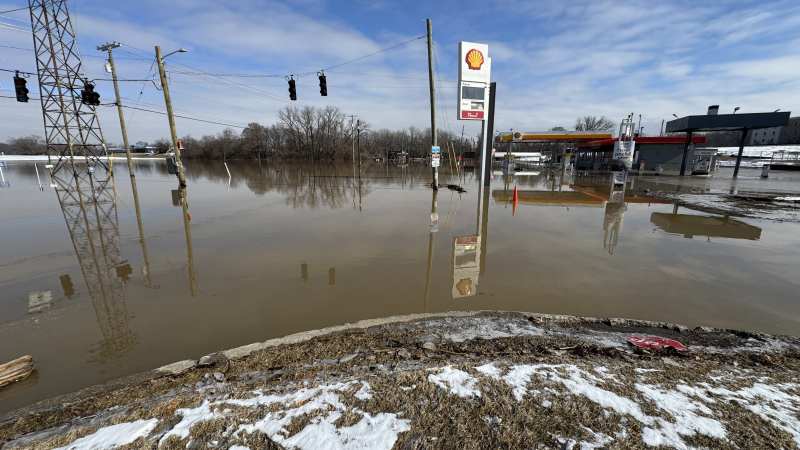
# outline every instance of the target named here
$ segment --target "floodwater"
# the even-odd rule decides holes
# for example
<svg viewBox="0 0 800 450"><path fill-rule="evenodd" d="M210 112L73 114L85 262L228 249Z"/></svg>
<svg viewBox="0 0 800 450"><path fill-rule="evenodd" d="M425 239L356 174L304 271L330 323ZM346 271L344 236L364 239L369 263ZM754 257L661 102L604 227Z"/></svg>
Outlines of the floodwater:
<svg viewBox="0 0 800 450"><path fill-rule="evenodd" d="M182 203L175 179L160 160L135 163L144 240L140 239L130 180L123 163L116 163L116 202L81 214L103 214L102 226L87 233L74 205L62 208L41 167L44 190L39 190L33 163L10 163L2 172L7 185L0 192L0 363L28 353L35 358L38 370L34 377L0 391L0 413L35 401L176 361L296 332L371 318L407 313L494 309L634 318L792 334L800 331L800 224L725 218L651 199L641 193L648 180L634 180L623 201L611 193L608 175L549 175L543 169L512 178L494 176L491 189L479 197L475 176L469 172L460 179L443 168L442 183L463 183L466 194L442 188L434 200L429 184L430 169L421 164L402 167L366 163L359 178L350 165L230 162L230 179L222 162L188 162L187 204ZM693 178L690 185L727 190L724 170L715 179ZM758 170L743 169L741 178L757 184ZM797 191L800 179L775 180ZM513 205L514 185L518 191L518 206Z"/></svg>

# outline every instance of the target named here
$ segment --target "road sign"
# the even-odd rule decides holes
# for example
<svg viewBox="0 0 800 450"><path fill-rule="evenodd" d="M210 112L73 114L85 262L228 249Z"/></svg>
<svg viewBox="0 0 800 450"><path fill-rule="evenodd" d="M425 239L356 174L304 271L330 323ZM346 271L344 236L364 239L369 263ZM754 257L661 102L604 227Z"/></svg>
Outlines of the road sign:
<svg viewBox="0 0 800 450"><path fill-rule="evenodd" d="M440 166L440 147L438 146L432 146L431 149L431 167L435 168Z"/></svg>

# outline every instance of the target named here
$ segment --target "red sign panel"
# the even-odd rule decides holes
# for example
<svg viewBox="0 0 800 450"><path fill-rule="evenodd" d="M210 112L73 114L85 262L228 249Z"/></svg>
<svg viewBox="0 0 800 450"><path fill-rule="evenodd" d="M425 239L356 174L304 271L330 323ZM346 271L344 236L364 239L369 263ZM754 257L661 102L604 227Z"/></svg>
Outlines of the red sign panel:
<svg viewBox="0 0 800 450"><path fill-rule="evenodd" d="M466 111L466 110L461 112L461 119L472 120L482 120L484 117L484 111Z"/></svg>

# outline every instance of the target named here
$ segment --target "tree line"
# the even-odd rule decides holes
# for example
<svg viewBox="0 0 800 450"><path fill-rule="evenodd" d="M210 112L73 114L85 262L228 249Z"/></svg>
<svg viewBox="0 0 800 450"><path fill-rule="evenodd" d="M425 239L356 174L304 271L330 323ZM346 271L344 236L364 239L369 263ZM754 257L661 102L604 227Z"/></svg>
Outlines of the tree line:
<svg viewBox="0 0 800 450"><path fill-rule="evenodd" d="M419 129L412 127L402 130L372 129L367 121L346 116L339 108L331 106L320 108L308 106L300 108L290 106L279 111L277 123L267 126L257 123L251 123L239 133L226 129L215 135L209 135L198 138L187 136L182 139L184 148L183 155L187 158L216 159L255 159L267 158L317 160L350 160L355 152L360 150L362 158L386 158L397 152L405 152L409 158L428 156L430 152L431 134L430 129ZM450 148L459 154L476 150L478 139L471 136L458 136L445 130L437 130L438 143L445 154ZM168 142L164 141L155 145L160 148L169 148Z"/></svg>

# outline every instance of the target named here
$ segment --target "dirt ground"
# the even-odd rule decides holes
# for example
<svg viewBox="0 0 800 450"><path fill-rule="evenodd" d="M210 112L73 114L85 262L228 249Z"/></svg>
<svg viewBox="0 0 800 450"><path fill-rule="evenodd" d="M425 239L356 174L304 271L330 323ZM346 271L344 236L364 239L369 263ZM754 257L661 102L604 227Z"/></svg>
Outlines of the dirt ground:
<svg viewBox="0 0 800 450"><path fill-rule="evenodd" d="M800 342L797 338L621 320L604 320L516 313L482 312L339 330L305 340L261 348L233 360L216 353L174 375L150 375L81 392L28 407L0 418L0 440L3 449L98 448L220 448L224 449L337 448L419 449L426 448L800 448ZM644 351L626 342L631 335L653 335L676 339L689 347L688 351Z"/></svg>

